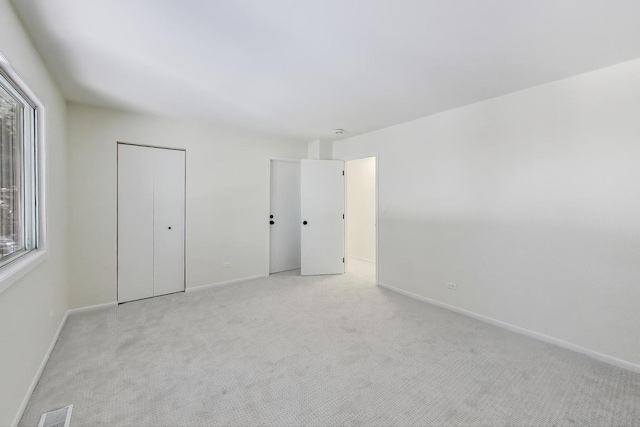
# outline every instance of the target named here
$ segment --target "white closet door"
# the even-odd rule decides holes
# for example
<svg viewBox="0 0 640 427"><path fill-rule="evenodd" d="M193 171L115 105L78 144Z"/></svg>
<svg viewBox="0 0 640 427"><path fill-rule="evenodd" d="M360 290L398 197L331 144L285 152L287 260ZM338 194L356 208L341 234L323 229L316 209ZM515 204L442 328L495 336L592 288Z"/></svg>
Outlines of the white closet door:
<svg viewBox="0 0 640 427"><path fill-rule="evenodd" d="M185 229L185 151L162 149L152 149L154 161L154 290L154 296L183 291L185 287L184 253Z"/></svg>
<svg viewBox="0 0 640 427"><path fill-rule="evenodd" d="M301 275L338 274L344 274L344 162L335 160L301 160L301 218L303 222L301 226Z"/></svg>
<svg viewBox="0 0 640 427"><path fill-rule="evenodd" d="M149 148L129 145L118 144L118 279L118 302L125 302L154 296L154 225L154 160Z"/></svg>

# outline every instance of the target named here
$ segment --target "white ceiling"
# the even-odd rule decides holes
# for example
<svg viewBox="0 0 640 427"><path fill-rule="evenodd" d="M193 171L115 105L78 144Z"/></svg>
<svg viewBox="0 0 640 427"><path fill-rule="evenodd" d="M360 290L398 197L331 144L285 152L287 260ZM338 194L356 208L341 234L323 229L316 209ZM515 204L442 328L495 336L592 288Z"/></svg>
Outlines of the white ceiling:
<svg viewBox="0 0 640 427"><path fill-rule="evenodd" d="M169 116L202 119L218 126L238 128L250 133L302 141L337 139L331 129L345 128L344 138L640 57L640 0L627 0L165 0L11 0L69 101Z"/></svg>

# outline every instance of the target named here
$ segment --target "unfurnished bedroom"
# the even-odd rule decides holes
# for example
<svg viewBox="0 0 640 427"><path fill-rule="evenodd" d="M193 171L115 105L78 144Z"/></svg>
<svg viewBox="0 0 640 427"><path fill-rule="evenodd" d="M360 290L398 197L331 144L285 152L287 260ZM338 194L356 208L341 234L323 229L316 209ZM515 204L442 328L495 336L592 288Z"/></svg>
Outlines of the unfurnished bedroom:
<svg viewBox="0 0 640 427"><path fill-rule="evenodd" d="M640 2L633 0L339 0L0 0L0 426L639 426L640 419Z"/></svg>

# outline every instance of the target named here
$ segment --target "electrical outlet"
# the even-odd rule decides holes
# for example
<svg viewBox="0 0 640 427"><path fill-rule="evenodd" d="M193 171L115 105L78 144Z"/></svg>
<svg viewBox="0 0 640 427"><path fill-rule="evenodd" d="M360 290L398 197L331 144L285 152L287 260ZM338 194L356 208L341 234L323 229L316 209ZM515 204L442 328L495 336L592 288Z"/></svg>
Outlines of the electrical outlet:
<svg viewBox="0 0 640 427"><path fill-rule="evenodd" d="M230 268L231 266L231 262L227 262L229 261L225 262L224 261L223 266L225 268Z"/></svg>
<svg viewBox="0 0 640 427"><path fill-rule="evenodd" d="M454 283L448 282L446 285L448 289L455 290L457 289L457 285Z"/></svg>

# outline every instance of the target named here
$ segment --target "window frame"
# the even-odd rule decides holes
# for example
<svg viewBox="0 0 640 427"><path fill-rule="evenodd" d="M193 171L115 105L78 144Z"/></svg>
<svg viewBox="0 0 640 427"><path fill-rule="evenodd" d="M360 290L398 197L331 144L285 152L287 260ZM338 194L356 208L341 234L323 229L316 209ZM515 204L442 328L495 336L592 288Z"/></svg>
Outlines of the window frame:
<svg viewBox="0 0 640 427"><path fill-rule="evenodd" d="M22 145L30 148L31 153L23 153L30 165L26 168L32 177L27 184L29 188L24 190L31 194L30 198L34 199L33 216L27 220L32 224L31 243L31 248L15 256L8 259L0 265L0 294L23 277L47 258L46 220L45 155L45 108L39 99L29 87L18 75L4 56L0 52L0 73L10 86L9 90L15 91L26 104L26 111L33 112L29 125L32 130L28 134L23 131L23 138L29 138L28 143Z"/></svg>

